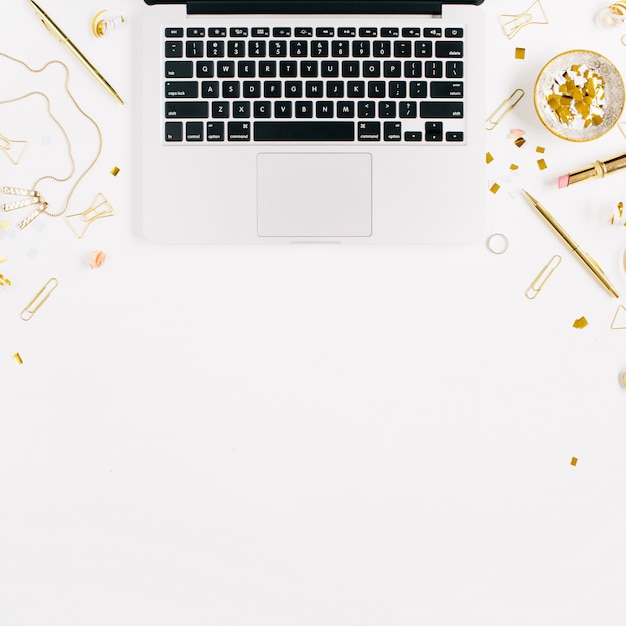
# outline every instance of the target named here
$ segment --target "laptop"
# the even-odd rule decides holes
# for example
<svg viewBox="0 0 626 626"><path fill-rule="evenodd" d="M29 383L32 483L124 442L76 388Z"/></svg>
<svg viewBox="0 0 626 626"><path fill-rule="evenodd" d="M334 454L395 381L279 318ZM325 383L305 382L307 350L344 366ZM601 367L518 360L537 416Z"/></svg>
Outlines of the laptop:
<svg viewBox="0 0 626 626"><path fill-rule="evenodd" d="M142 13L134 119L140 178L137 188L143 236L151 242L180 244L277 243L462 243L475 241L481 233L484 198L484 46L482 0L145 0Z"/></svg>

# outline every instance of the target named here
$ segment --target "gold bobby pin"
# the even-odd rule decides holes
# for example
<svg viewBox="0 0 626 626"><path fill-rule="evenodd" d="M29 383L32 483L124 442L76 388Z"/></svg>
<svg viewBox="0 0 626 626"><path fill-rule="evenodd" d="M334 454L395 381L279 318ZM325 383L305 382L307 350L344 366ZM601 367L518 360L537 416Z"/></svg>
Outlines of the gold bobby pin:
<svg viewBox="0 0 626 626"><path fill-rule="evenodd" d="M54 290L58 285L58 280L54 277L49 280L23 310L20 315L20 318L25 321L29 321L49 297Z"/></svg>
<svg viewBox="0 0 626 626"><path fill-rule="evenodd" d="M524 96L524 90L518 88L513 92L509 98L505 99L489 117L486 121L486 130L492 130L500 123L507 113L511 111L521 100Z"/></svg>
<svg viewBox="0 0 626 626"><path fill-rule="evenodd" d="M0 150L4 152L14 165L18 165L20 162L27 146L28 142L21 140L11 140L0 134ZM21 149L18 148L18 153L15 153L13 146L22 145Z"/></svg>
<svg viewBox="0 0 626 626"><path fill-rule="evenodd" d="M103 194L99 193L96 197L91 206L83 212L64 217L66 221L76 236L80 239L84 236L89 226L98 219L114 215L114 209ZM83 226L81 231L74 227L74 221Z"/></svg>
<svg viewBox="0 0 626 626"><path fill-rule="evenodd" d="M500 15L498 18L503 31L507 38L511 39L517 35L522 28L531 24L547 24L549 23L544 9L540 0L536 0L527 10L517 15L507 14Z"/></svg>
<svg viewBox="0 0 626 626"><path fill-rule="evenodd" d="M548 263L543 268L528 288L525 294L528 299L534 299L539 293L549 278L558 266L562 260L560 255L554 255Z"/></svg>

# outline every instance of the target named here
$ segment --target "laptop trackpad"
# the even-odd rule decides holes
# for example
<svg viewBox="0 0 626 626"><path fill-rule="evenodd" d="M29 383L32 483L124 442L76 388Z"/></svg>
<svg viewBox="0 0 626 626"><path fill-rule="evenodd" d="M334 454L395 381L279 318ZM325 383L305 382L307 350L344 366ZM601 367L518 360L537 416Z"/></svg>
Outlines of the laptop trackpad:
<svg viewBox="0 0 626 626"><path fill-rule="evenodd" d="M341 237L372 236L372 154L354 154L316 153L288 154L262 153L258 155L257 167L258 193L257 199L258 221L258 235L264 237Z"/></svg>

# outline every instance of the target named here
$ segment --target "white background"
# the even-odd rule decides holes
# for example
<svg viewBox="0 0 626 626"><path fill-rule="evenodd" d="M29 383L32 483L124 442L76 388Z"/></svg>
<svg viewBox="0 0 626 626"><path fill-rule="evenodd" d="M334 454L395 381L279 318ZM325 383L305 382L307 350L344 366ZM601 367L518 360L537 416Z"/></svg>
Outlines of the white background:
<svg viewBox="0 0 626 626"><path fill-rule="evenodd" d="M100 191L110 200L116 215L93 223L80 241L60 218L41 217L23 232L15 228L24 213L3 215L13 226L0 234L1 273L13 282L0 293L0 625L5 626L206 626L290 626L623 625L626 618L626 393L618 379L626 364L626 331L610 329L619 302L602 289L515 191L523 185L541 200L603 268L620 291L626 293L626 228L607 223L619 200L626 202L625 173L558 191L557 176L626 150L620 129L589 144L568 144L545 131L534 114L531 91L540 68L555 54L576 47L602 52L626 73L625 29L600 27L593 22L604 1L543 0L551 24L528 26L511 42L500 31L497 15L524 11L531 0L486 0L488 70L487 114L518 87L526 91L524 100L485 140L496 160L486 168L484 238L469 247L159 247L144 242L134 229L131 137L133 28L143 11L140 0L46 0L44 6L128 102L119 106L43 28L24 0L1 0L0 49L38 68L55 57L69 64L71 91L103 129L103 156L75 194L67 214L83 212ZM0 153L0 185L32 184L38 154L53 175L68 169L67 155L38 95L20 106L0 104L0 133L12 139L31 138L23 162L16 168ZM58 117L76 115L65 99L58 65L36 77L0 57L0 101L38 89L48 92ZM66 121L79 172L92 160L98 143L93 128L77 117ZM91 18L104 7L127 18L122 29L98 40L90 32ZM544 265L558 252L564 260L535 301L527 300L523 292ZM53 275L60 285L29 323L19 319L20 310ZM509 250L499 257L486 250L485 239L496 231L509 237ZM518 149L506 135L515 126L526 130L526 145ZM89 253L103 249L108 257L101 269L89 269ZM584 314L590 326L578 331L571 324ZM526 60L514 59L515 46L526 48ZM503 189L494 196L487 188L498 179ZM518 177L508 177L511 162L520 166ZM549 168L541 172L535 162L543 156Z"/></svg>

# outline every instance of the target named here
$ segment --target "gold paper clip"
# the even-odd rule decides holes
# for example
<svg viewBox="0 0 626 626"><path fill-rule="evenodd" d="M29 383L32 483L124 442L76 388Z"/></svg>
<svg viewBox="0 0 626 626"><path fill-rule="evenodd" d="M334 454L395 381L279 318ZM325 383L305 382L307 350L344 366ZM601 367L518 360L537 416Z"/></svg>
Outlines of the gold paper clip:
<svg viewBox="0 0 626 626"><path fill-rule="evenodd" d="M527 10L517 15L505 14L499 16L498 18L503 31L507 38L511 39L517 35L522 28L531 24L547 24L549 23L544 9L540 0L536 0Z"/></svg>
<svg viewBox="0 0 626 626"><path fill-rule="evenodd" d="M489 117L486 121L486 130L493 130L498 125L508 112L510 112L521 100L524 96L524 91L518 88L512 93L510 97L503 101Z"/></svg>
<svg viewBox="0 0 626 626"><path fill-rule="evenodd" d="M76 236L80 239L84 236L89 226L98 219L114 215L114 209L103 195L99 193L89 208L83 212L64 217L66 221ZM82 226L82 230L78 230L74 226L73 221Z"/></svg>
<svg viewBox="0 0 626 626"><path fill-rule="evenodd" d="M539 273L528 288L525 294L528 299L534 299L539 293L551 275L561 262L561 255L554 255Z"/></svg>
<svg viewBox="0 0 626 626"><path fill-rule="evenodd" d="M3 203L2 209L5 213L11 211L35 204L39 204L42 202L41 197L38 191L20 188L6 186L2 186L0 190L3 194L12 195L23 196L27 198L26 200L18 201L7 203Z"/></svg>
<svg viewBox="0 0 626 626"><path fill-rule="evenodd" d="M28 143L27 141L17 140L11 140L0 134L0 151L4 152L14 165L18 165L20 162ZM17 148L16 151L13 146L18 146L21 145L21 149Z"/></svg>
<svg viewBox="0 0 626 626"><path fill-rule="evenodd" d="M58 285L58 280L53 277L47 282L31 301L23 310L20 315L20 318L25 321L29 321L49 297L54 290Z"/></svg>

